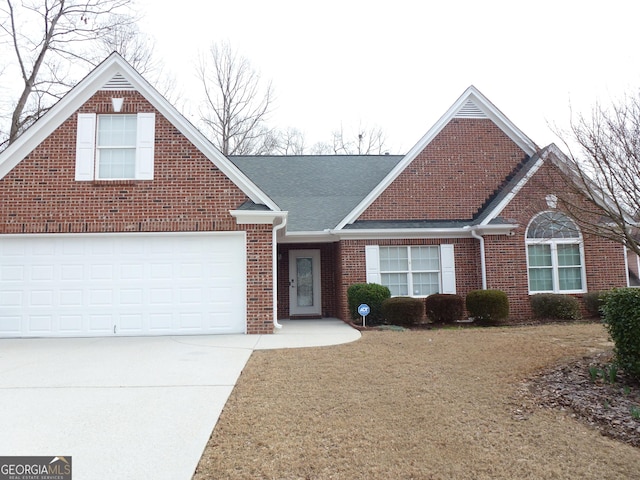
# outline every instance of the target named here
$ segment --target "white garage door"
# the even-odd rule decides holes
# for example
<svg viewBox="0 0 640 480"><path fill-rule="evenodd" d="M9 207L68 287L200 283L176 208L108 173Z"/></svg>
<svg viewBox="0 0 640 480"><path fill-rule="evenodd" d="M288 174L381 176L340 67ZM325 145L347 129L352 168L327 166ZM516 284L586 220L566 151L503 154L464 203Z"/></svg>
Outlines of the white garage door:
<svg viewBox="0 0 640 480"><path fill-rule="evenodd" d="M51 336L93 336L240 333L246 332L246 242L244 232L219 233L163 234L101 234L0 236L0 337Z"/></svg>

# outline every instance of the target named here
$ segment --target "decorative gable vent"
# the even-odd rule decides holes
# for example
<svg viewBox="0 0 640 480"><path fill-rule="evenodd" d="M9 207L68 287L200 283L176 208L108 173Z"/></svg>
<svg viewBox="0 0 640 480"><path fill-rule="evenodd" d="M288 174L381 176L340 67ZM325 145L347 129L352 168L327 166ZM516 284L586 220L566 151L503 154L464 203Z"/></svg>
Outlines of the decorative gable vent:
<svg viewBox="0 0 640 480"><path fill-rule="evenodd" d="M132 85L122 74L118 73L102 87L102 90L115 91L132 90L136 90Z"/></svg>
<svg viewBox="0 0 640 480"><path fill-rule="evenodd" d="M468 99L466 103L462 106L458 112L456 113L455 118L488 118L484 111L479 108L471 99Z"/></svg>

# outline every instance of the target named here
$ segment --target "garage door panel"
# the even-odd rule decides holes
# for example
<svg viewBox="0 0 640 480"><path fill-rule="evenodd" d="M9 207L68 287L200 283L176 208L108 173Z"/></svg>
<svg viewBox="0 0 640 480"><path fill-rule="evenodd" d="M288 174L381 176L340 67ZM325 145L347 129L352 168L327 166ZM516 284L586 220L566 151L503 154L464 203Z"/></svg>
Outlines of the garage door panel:
<svg viewBox="0 0 640 480"><path fill-rule="evenodd" d="M64 290L60 292L60 307L79 307L83 306L83 294L82 290L72 290Z"/></svg>
<svg viewBox="0 0 640 480"><path fill-rule="evenodd" d="M241 231L228 234L140 234L17 236L0 236L0 336L78 336L223 333L244 333L246 324L246 283L245 236Z"/></svg>
<svg viewBox="0 0 640 480"><path fill-rule="evenodd" d="M178 315L179 323L179 328L186 330L200 330L204 327L202 315L203 314L194 312L192 313L182 313Z"/></svg>
<svg viewBox="0 0 640 480"><path fill-rule="evenodd" d="M92 289L89 293L89 307L98 306L102 307L114 305L113 291L105 289L94 290Z"/></svg>
<svg viewBox="0 0 640 480"><path fill-rule="evenodd" d="M172 315L168 313L151 313L149 316L149 330L153 332L167 332L172 330Z"/></svg>
<svg viewBox="0 0 640 480"><path fill-rule="evenodd" d="M64 264L60 266L61 274L61 281L71 281L75 280L84 281L84 265L78 264Z"/></svg>
<svg viewBox="0 0 640 480"><path fill-rule="evenodd" d="M8 290L0 292L0 308L5 307L20 307L23 303L23 292L16 290Z"/></svg>
<svg viewBox="0 0 640 480"><path fill-rule="evenodd" d="M120 278L123 280L142 280L144 277L144 266L136 263L137 264L124 264L120 265Z"/></svg>
<svg viewBox="0 0 640 480"><path fill-rule="evenodd" d="M166 279L164 280L170 279L174 277L173 268L172 264L165 263L163 264L155 264L151 265L151 278L159 280L160 279Z"/></svg>
<svg viewBox="0 0 640 480"><path fill-rule="evenodd" d="M6 336L17 336L21 334L22 316L7 316L2 316L2 320L0 323L0 333Z"/></svg>
<svg viewBox="0 0 640 480"><path fill-rule="evenodd" d="M90 271L89 280L111 280L113 277L113 269L112 265L108 264L95 264L90 266Z"/></svg>
<svg viewBox="0 0 640 480"><path fill-rule="evenodd" d="M106 314L89 314L88 319L88 327L89 333L111 333L113 330L113 316Z"/></svg>
<svg viewBox="0 0 640 480"><path fill-rule="evenodd" d="M124 314L119 316L119 327L122 332L142 332L145 330L144 325L144 318L142 314Z"/></svg>
<svg viewBox="0 0 640 480"><path fill-rule="evenodd" d="M32 267L31 272L32 273L31 278L34 281L50 281L54 279L54 270L55 272L54 265L36 265Z"/></svg>
<svg viewBox="0 0 640 480"><path fill-rule="evenodd" d="M30 302L32 306L37 307L43 307L48 308L52 305L54 305L53 299L55 294L52 290L32 290L30 297Z"/></svg>
<svg viewBox="0 0 640 480"><path fill-rule="evenodd" d="M142 306L145 302L144 293L144 289L120 289L120 303L124 308L131 305Z"/></svg>
<svg viewBox="0 0 640 480"><path fill-rule="evenodd" d="M59 318L60 318L59 329L62 334L80 334L83 330L83 323L81 315L60 315Z"/></svg>
<svg viewBox="0 0 640 480"><path fill-rule="evenodd" d="M51 315L31 315L29 318L29 326L28 331L34 333L46 333L52 330L53 326L53 319Z"/></svg>

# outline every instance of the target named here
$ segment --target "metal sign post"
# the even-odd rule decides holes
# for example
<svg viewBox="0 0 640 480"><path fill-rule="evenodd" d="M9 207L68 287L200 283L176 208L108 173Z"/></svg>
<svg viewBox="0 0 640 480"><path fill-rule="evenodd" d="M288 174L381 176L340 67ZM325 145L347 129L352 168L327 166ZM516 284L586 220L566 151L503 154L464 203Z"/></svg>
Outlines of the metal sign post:
<svg viewBox="0 0 640 480"><path fill-rule="evenodd" d="M362 326L365 327L366 325L366 317L370 312L370 307L366 304L361 304L358 308L358 312L362 317Z"/></svg>

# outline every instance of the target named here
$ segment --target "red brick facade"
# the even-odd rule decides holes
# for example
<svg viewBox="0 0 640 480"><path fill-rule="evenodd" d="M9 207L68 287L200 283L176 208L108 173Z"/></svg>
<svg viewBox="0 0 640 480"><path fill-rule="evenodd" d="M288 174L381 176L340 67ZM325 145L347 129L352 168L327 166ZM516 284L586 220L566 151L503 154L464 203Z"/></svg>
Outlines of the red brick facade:
<svg viewBox="0 0 640 480"><path fill-rule="evenodd" d="M339 303L337 309L339 318L350 321L350 315L347 302L347 290L353 284L366 282L365 245L372 245L388 246L393 245L411 246L416 245L430 245L453 244L454 248L456 271L456 288L459 295L465 296L469 291L481 288L481 269L479 259L479 244L477 240L468 238L448 239L404 239L382 240L342 240L339 245L339 258L341 263L338 267L339 275L338 291L337 298Z"/></svg>
<svg viewBox="0 0 640 480"><path fill-rule="evenodd" d="M471 219L505 179L527 155L489 119L454 119L448 124L361 216L359 220L425 220Z"/></svg>
<svg viewBox="0 0 640 480"><path fill-rule="evenodd" d="M247 333L271 333L273 329L273 226L259 224L239 225L230 214L247 200L247 196L169 121L140 94L130 91L113 92L98 91L0 181L0 234L33 233L247 231ZM472 220L517 171L527 157L524 151L490 119L453 118L361 215L359 220ZM348 319L347 290L352 284L366 282L365 246L370 245L454 245L456 292L464 297L469 291L482 288L480 241L461 229L458 238L433 238L342 240L329 243L279 244L277 258L278 318L289 318L289 252L295 249L316 249L321 252L321 315ZM154 180L75 181L77 113L112 113L111 97L124 97L123 113L155 112ZM526 257L525 231L530 221L536 214L549 209L544 198L555 189L553 168L545 165L505 207L499 216L519 225L510 235L486 235L485 242L487 288L505 290L509 298L512 322L524 321L531 317ZM584 236L584 256L588 291L627 285L623 247L602 239Z"/></svg>
<svg viewBox="0 0 640 480"><path fill-rule="evenodd" d="M513 171L526 154L489 120L456 120L445 126L443 130L363 214L359 219L378 220L427 219L470 219ZM553 192L555 168L544 165L510 202L500 216L519 225L511 235L484 235L485 247L487 288L506 291L510 302L510 321L515 322L527 321L532 316L528 283L525 236L526 229L533 216L549 209L545 197ZM482 279L479 241L472 238L447 239L372 240L341 241L338 248L338 310L340 318L349 319L346 292L350 284L366 282L365 259L365 245L435 245L453 243L455 255L456 292L464 297L469 291L482 288ZM603 290L627 285L624 249L614 242L584 235L584 257L588 291Z"/></svg>
<svg viewBox="0 0 640 480"><path fill-rule="evenodd" d="M249 333L271 333L273 329L272 294L272 225L238 225L229 212L239 207L247 198L243 192L136 91L108 92L100 91L82 106L79 112L112 113L111 97L124 97L123 113L155 112L155 146L154 179L142 181L75 181L75 170L77 114L71 116L0 181L0 233L41 233L223 231L247 230L247 327Z"/></svg>

